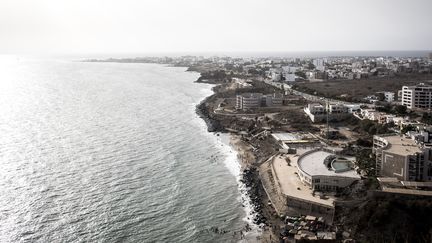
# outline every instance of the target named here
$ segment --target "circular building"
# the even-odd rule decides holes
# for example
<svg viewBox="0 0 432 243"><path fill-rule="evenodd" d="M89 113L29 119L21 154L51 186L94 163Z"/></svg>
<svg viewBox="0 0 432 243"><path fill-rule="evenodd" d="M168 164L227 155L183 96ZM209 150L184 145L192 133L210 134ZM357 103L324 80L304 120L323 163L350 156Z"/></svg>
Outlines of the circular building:
<svg viewBox="0 0 432 243"><path fill-rule="evenodd" d="M346 187L350 185L355 181L360 179L360 177L356 172L354 168L353 158L340 156L323 149L318 150L314 150L306 152L299 157L297 162L298 166L298 173L302 182L309 186L314 190L321 191L336 191L337 189Z"/></svg>

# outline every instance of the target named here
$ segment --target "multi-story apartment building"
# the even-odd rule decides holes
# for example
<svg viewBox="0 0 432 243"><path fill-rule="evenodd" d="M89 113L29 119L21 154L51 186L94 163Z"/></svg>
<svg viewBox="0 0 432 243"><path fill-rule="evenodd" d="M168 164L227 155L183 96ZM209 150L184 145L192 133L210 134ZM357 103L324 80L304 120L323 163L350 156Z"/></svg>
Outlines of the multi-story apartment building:
<svg viewBox="0 0 432 243"><path fill-rule="evenodd" d="M385 101L388 102L393 102L395 98L395 93L393 92L384 92Z"/></svg>
<svg viewBox="0 0 432 243"><path fill-rule="evenodd" d="M401 96L402 105L403 105L410 109L431 109L432 107L432 86L428 85L423 84L425 83L420 83L420 84L413 86L403 86L402 89L401 93L402 97Z"/></svg>
<svg viewBox="0 0 432 243"><path fill-rule="evenodd" d="M313 65L314 65L316 70L323 71L325 71L325 64L326 60L324 59L317 59L313 60Z"/></svg>
<svg viewBox="0 0 432 243"><path fill-rule="evenodd" d="M330 104L328 108L329 112L333 114L344 113L348 113L349 108L343 104Z"/></svg>
<svg viewBox="0 0 432 243"><path fill-rule="evenodd" d="M251 109L260 107L261 105L262 94L260 93L242 93L244 94L237 95L236 98L236 109Z"/></svg>
<svg viewBox="0 0 432 243"><path fill-rule="evenodd" d="M432 181L432 165L431 156L432 152L430 148L423 145L424 139L423 141L409 137L397 135L375 135L373 138L373 150L376 156L376 170L377 176L384 177L394 177L402 181Z"/></svg>
<svg viewBox="0 0 432 243"><path fill-rule="evenodd" d="M283 103L283 95L281 94L276 93L272 94L264 95L262 97L262 101L261 106L265 106L269 107L274 106L281 106Z"/></svg>
<svg viewBox="0 0 432 243"><path fill-rule="evenodd" d="M248 109L252 109L265 106L269 107L274 106L279 106L283 104L283 95L281 94L272 94L264 95L260 93L244 93L236 96L236 109L240 109L243 110Z"/></svg>

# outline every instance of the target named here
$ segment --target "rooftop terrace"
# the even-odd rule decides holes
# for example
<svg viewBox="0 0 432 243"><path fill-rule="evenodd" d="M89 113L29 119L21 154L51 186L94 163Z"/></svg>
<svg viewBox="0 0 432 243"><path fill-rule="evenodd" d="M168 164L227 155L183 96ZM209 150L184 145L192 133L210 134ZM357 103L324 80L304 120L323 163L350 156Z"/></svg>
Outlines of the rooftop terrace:
<svg viewBox="0 0 432 243"><path fill-rule="evenodd" d="M279 156L274 159L273 165L274 171L278 180L282 193L288 196L305 200L324 205L330 207L334 206L334 197L321 198L318 194L314 195L312 189L308 186L302 183L297 173L297 160L298 156L292 155L288 155L291 161L291 165L289 167L287 164L284 157L279 157Z"/></svg>
<svg viewBox="0 0 432 243"><path fill-rule="evenodd" d="M333 155L332 153L320 150L316 151L313 151L306 153L298 159L298 165L301 170L311 176L319 175L330 176L339 176L355 178L360 178L360 177L355 170L351 170L336 172L341 168L328 169L324 162L324 161L328 156ZM342 166L341 162L335 162L338 163L338 167ZM345 162L350 163L349 159Z"/></svg>
<svg viewBox="0 0 432 243"><path fill-rule="evenodd" d="M422 151L419 147L419 146L415 141L410 138L400 137L402 136L396 135L392 135L390 136L384 136L383 138L388 141L388 145L384 150L391 153L403 155L409 155L417 153L421 153Z"/></svg>

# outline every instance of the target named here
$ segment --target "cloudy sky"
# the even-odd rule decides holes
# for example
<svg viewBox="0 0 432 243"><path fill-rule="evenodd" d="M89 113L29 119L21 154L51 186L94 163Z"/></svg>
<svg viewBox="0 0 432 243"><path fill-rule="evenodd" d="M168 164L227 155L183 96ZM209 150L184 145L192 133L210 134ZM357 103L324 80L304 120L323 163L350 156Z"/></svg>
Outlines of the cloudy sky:
<svg viewBox="0 0 432 243"><path fill-rule="evenodd" d="M105 53L158 52L247 52L270 51L323 51L346 50L432 50L432 0L259 0L93 0L0 0L0 53Z"/></svg>

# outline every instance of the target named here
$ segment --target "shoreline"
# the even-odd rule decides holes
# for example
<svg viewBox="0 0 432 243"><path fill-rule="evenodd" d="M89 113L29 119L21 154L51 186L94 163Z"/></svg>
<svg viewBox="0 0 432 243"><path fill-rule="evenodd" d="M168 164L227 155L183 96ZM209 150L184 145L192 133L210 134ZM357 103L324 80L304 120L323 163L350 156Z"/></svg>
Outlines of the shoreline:
<svg viewBox="0 0 432 243"><path fill-rule="evenodd" d="M196 105L195 109L196 113L205 123L207 128L207 132L218 136L218 141L224 146L228 146L231 153L235 153L235 162L238 167L238 171L234 171L229 166L227 161L224 162L228 170L235 178L239 195L239 202L242 205L245 216L241 219L244 224L240 231L238 231L240 238L238 242L251 243L256 243L263 242L262 238L266 233L265 226L261 212L262 207L258 201L260 197L256 193L255 187L257 177L252 176L252 173L249 172L253 165L250 161L253 155L247 146L241 141L239 136L233 133L228 131L221 125L219 121L209 116L208 107L208 102L216 93L215 88L219 85L211 82L194 81L196 83L203 84L208 84L215 85L210 89L213 93L207 96ZM194 70L185 70L188 72L198 72ZM218 133L222 133L220 137ZM223 138L224 135L226 139Z"/></svg>
<svg viewBox="0 0 432 243"><path fill-rule="evenodd" d="M243 223L243 227L241 229L240 238L240 242L258 243L262 241L260 241L263 230L263 225L261 225L256 222L257 214L258 213L253 200L250 193L250 189L244 179L243 175L244 165L239 158L240 153L236 146L232 143L233 139L233 135L229 133L224 133L219 136L222 139L218 140L225 146L229 146L229 154L225 164L229 170L235 178L239 195L238 200L242 207L245 214L241 219Z"/></svg>
<svg viewBox="0 0 432 243"><path fill-rule="evenodd" d="M209 113L207 107L207 103L210 98L215 95L214 87L213 86L212 90L214 93L211 95L205 98L197 105L196 106L196 113L200 118L204 120L207 126L207 131L210 132L222 132L226 133L227 132L217 119L213 119L213 118L209 116Z"/></svg>
<svg viewBox="0 0 432 243"><path fill-rule="evenodd" d="M229 138L229 144L226 144L235 152L237 156L236 160L240 168L240 173L236 178L241 199L242 206L244 207L244 196L248 202L250 211L245 209L246 216L243 220L246 224L245 228L246 232L240 242L271 242L279 238L275 233L273 224L274 220L269 219L274 215L275 210L269 202L268 198L264 190L259 173L259 169L256 163L258 161L265 161L271 157L256 156L253 152L253 147L242 140L240 135L234 133L226 129L221 122L210 115L209 108L211 100L217 95L217 87L223 84L216 81L201 80L201 72L198 70L191 70L188 67L187 72L196 72L200 74L200 78L194 82L216 85L210 89L214 92L203 99L200 103L196 105L196 113L205 123L207 127L207 131L214 134L221 133L226 134ZM249 222L252 222L254 227L250 227Z"/></svg>

